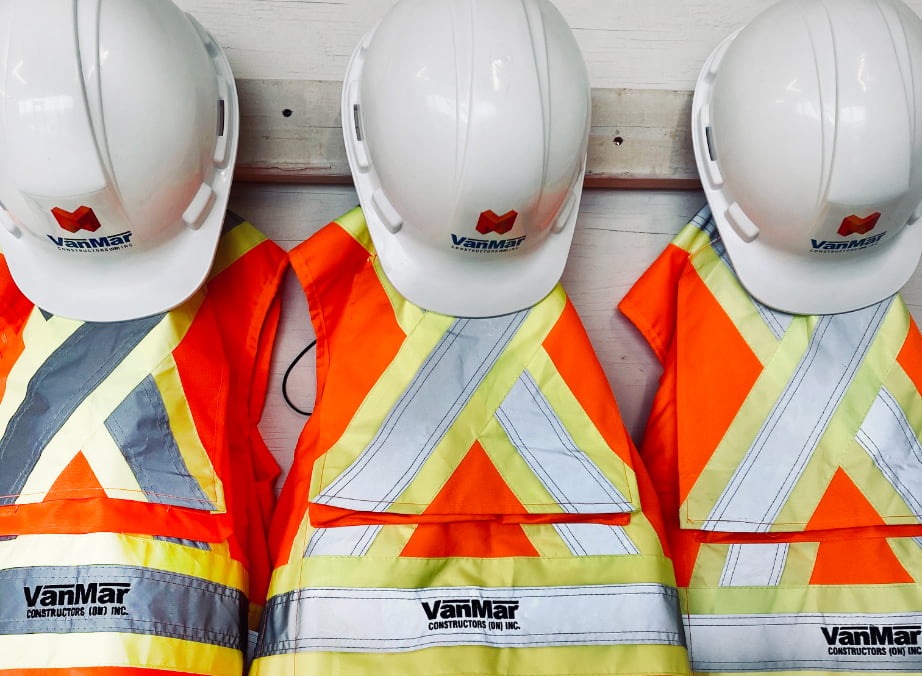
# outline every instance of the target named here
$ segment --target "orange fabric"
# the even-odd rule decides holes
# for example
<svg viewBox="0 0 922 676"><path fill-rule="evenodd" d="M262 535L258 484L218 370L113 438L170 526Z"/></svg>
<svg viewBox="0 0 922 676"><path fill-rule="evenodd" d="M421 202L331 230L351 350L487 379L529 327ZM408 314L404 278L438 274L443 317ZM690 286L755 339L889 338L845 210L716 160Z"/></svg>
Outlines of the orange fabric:
<svg viewBox="0 0 922 676"><path fill-rule="evenodd" d="M762 366L729 318L698 276L691 270L682 277L684 283L678 294L683 308L693 307L694 311L683 314L680 322L676 317L676 358L681 365L676 382L678 442L682 451L679 456L679 502L684 501L716 448L762 370ZM702 392L720 392L719 396L701 396Z"/></svg>
<svg viewBox="0 0 922 676"><path fill-rule="evenodd" d="M165 508L161 505L108 498L70 498L66 500L57 500L6 507L1 523L0 534L79 534L97 532L138 533L154 536L173 537L208 542L222 542L233 534L233 524L226 518L218 518L206 512L178 507Z"/></svg>
<svg viewBox="0 0 922 676"><path fill-rule="evenodd" d="M563 378L611 447L623 461L630 463L634 447L621 420L608 380L598 360L584 358L588 354L594 354L594 350L571 301L568 299L561 317L542 344Z"/></svg>
<svg viewBox="0 0 922 676"><path fill-rule="evenodd" d="M675 337L679 281L683 273L683 268L688 256L687 252L670 243L662 253L635 283L634 288L641 289L659 289L655 310L640 293L630 293L620 302L619 307L643 335L660 362L664 362Z"/></svg>
<svg viewBox="0 0 922 676"><path fill-rule="evenodd" d="M420 524L401 553L402 557L431 558L462 557L488 558L522 556L527 557L538 556L538 552L528 539L521 525L501 523L494 520Z"/></svg>
<svg viewBox="0 0 922 676"><path fill-rule="evenodd" d="M78 452L61 473L51 487L44 498L49 501L77 498L106 498L106 495L96 476L82 452Z"/></svg>
<svg viewBox="0 0 922 676"><path fill-rule="evenodd" d="M418 526L400 556L437 558L463 556L483 558L538 555L519 524L502 523L501 519L491 518L512 511L520 511L522 506L499 474L479 443L475 443L462 462L426 511L426 516L463 513L465 507L472 517L483 517L479 520L425 523Z"/></svg>
<svg viewBox="0 0 922 676"><path fill-rule="evenodd" d="M3 264L0 268L0 289L4 290L0 298L0 324L10 327L8 331L0 331L0 364L13 363L18 359L24 348L24 344L22 336L22 328L32 307L32 303L23 295L13 281L7 265ZM7 382L8 369L3 367L0 371L0 400L4 396Z"/></svg>
<svg viewBox="0 0 922 676"><path fill-rule="evenodd" d="M885 538L864 538L866 539L832 540L820 542L810 583L814 585L843 585L911 583L915 582L898 560Z"/></svg>
<svg viewBox="0 0 922 676"><path fill-rule="evenodd" d="M867 584L910 583L914 580L901 565L883 537L856 539L840 539L825 541L820 544L810 584ZM839 469L835 474L809 525L822 528L831 523L837 523L844 507L848 505L852 512L863 511L866 521L884 523L844 471Z"/></svg>
<svg viewBox="0 0 922 676"><path fill-rule="evenodd" d="M671 243L663 253L646 271L618 307L642 333L667 372L681 368L681 378L671 377L668 382L676 402L669 417L674 420L675 439L668 441L667 446L682 448L682 454L672 453L667 464L678 468L678 483L671 484L678 493L676 507L684 500L717 446L762 369L761 365L734 325L693 268L686 266L689 253ZM644 447L643 454L658 485L662 480L648 457L648 451ZM701 397L701 392L720 392L720 397Z"/></svg>
<svg viewBox="0 0 922 676"><path fill-rule="evenodd" d="M846 473L840 468L834 474L808 525L808 530L834 528L843 526L841 514L848 513L857 516L861 522L883 526L884 522Z"/></svg>
<svg viewBox="0 0 922 676"><path fill-rule="evenodd" d="M480 444L475 443L433 501L426 510L424 514L437 516L454 514L481 515L499 515L524 511L521 504L502 478Z"/></svg>
<svg viewBox="0 0 922 676"><path fill-rule="evenodd" d="M306 514L312 465L318 454L331 445L342 435L354 412L398 350L405 336L393 317L388 299L379 282L366 278L355 286L337 283L339 279L353 279L369 260L369 252L338 226L326 226L310 238L311 246L300 245L289 252L290 263L305 291L317 342L315 353L317 376L317 391L315 407L299 438L293 463L278 501L276 512L282 514ZM276 565L288 555L283 550L286 543L292 542L300 524L298 519L283 520L275 518L270 528L269 542L272 558ZM324 506L322 522L344 525L342 510ZM348 311L357 299L386 311L373 315ZM331 360L331 354L344 355L341 359Z"/></svg>

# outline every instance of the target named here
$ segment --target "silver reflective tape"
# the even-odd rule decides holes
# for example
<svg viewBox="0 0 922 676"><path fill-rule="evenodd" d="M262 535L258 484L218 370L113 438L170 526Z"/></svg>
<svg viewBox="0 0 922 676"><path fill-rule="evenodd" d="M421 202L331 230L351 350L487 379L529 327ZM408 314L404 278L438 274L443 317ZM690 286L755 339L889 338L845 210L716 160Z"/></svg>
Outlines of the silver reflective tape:
<svg viewBox="0 0 922 676"><path fill-rule="evenodd" d="M685 618L692 670L696 672L760 672L801 670L816 671L912 672L922 670L922 613L876 614L803 614L740 615L694 615Z"/></svg>
<svg viewBox="0 0 922 676"><path fill-rule="evenodd" d="M802 359L702 527L707 530L763 532L768 530L789 497L868 350L892 302L892 297L881 303L849 313L822 316L818 321Z"/></svg>
<svg viewBox="0 0 922 676"><path fill-rule="evenodd" d="M245 596L239 590L198 578L160 570L118 565L92 566L45 566L0 570L0 635L48 633L87 633L110 632L153 635L221 646L242 650L246 610Z"/></svg>
<svg viewBox="0 0 922 676"><path fill-rule="evenodd" d="M639 549L629 538L623 527L591 523L554 523L554 528L567 545L570 551L574 556L621 555L640 554Z"/></svg>
<svg viewBox="0 0 922 676"><path fill-rule="evenodd" d="M630 512L636 509L605 476L583 450L579 448L559 419L529 373L525 371L513 386L495 415L510 441L553 499L568 513Z"/></svg>
<svg viewBox="0 0 922 676"><path fill-rule="evenodd" d="M171 543L194 548L206 551L210 551L211 547L210 543L202 541L197 541L180 538L161 536L154 536L155 540Z"/></svg>
<svg viewBox="0 0 922 676"><path fill-rule="evenodd" d="M879 393L861 426L856 439L869 454L878 468L915 515L922 515L922 446L899 404L890 392L883 388Z"/></svg>
<svg viewBox="0 0 922 676"><path fill-rule="evenodd" d="M84 323L39 367L29 382L22 402L10 420L0 440L0 465L5 469L0 475L0 505L13 504L26 482L43 450L78 407L113 371L127 356L163 319L163 314L129 321L101 323Z"/></svg>
<svg viewBox="0 0 922 676"><path fill-rule="evenodd" d="M507 588L453 587L415 589L306 588L271 598L266 606L258 656L313 651L375 652L401 652L436 646L540 647L545 646L658 644L663 645L684 645L676 589L658 584L595 585L591 586Z"/></svg>
<svg viewBox="0 0 922 676"><path fill-rule="evenodd" d="M775 586L779 584L784 567L789 547L789 543L743 543L729 545L726 559L719 583L721 587L742 586Z"/></svg>
<svg viewBox="0 0 922 676"><path fill-rule="evenodd" d="M188 507L201 510L211 510L215 507L187 467L172 431L168 414L160 392L153 377L149 375L124 399L105 421L105 426L126 460L149 502Z"/></svg>
<svg viewBox="0 0 922 676"><path fill-rule="evenodd" d="M304 553L304 557L313 556L362 556L366 554L369 548L381 529L382 525L370 525L366 526L351 526L319 528L310 537Z"/></svg>
<svg viewBox="0 0 922 676"><path fill-rule="evenodd" d="M315 499L317 503L367 511L384 511L405 490L492 368L528 314L527 310L518 313L482 319L456 319L427 358L407 388L389 412L369 446L363 450L355 462L325 488Z"/></svg>

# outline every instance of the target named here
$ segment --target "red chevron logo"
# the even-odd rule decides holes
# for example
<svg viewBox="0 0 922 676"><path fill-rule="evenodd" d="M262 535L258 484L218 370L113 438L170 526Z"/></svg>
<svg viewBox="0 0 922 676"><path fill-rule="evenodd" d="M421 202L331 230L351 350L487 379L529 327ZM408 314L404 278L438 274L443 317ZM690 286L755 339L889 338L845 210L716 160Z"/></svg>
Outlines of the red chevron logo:
<svg viewBox="0 0 922 676"><path fill-rule="evenodd" d="M94 232L100 228L101 224L92 209L86 206L82 206L72 212L56 207L51 210L60 227L71 233L76 233L81 230L86 230L90 232Z"/></svg>
<svg viewBox="0 0 922 676"><path fill-rule="evenodd" d="M501 235L507 233L513 228L517 215L517 211L511 210L502 215L498 215L490 209L481 213L476 228L479 233L486 234L493 232Z"/></svg>
<svg viewBox="0 0 922 676"><path fill-rule="evenodd" d="M850 215L843 220L837 232L841 236L845 237L854 234L864 235L874 229L878 222L881 216L881 212L876 212L864 218L854 215Z"/></svg>

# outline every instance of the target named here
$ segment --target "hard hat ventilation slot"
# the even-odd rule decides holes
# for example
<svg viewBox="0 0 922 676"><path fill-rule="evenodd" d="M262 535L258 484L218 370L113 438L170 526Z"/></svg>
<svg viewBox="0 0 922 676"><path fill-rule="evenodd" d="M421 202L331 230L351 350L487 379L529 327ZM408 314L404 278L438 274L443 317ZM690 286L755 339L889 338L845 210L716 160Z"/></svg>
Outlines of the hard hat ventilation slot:
<svg viewBox="0 0 922 676"><path fill-rule="evenodd" d="M362 130L360 105L356 103L357 104L353 104L353 122L355 137L358 142L363 142L364 140Z"/></svg>
<svg viewBox="0 0 922 676"><path fill-rule="evenodd" d="M708 125L705 129L705 139L707 147L708 156L711 162L716 162L716 154L714 150L712 132L712 127Z"/></svg>
<svg viewBox="0 0 922 676"><path fill-rule="evenodd" d="M12 235L17 238L21 237L22 232L17 225L7 210L4 204L0 201L0 225L8 232Z"/></svg>
<svg viewBox="0 0 922 676"><path fill-rule="evenodd" d="M222 138L225 135L226 127L226 101L222 98L218 98L217 115L217 135Z"/></svg>

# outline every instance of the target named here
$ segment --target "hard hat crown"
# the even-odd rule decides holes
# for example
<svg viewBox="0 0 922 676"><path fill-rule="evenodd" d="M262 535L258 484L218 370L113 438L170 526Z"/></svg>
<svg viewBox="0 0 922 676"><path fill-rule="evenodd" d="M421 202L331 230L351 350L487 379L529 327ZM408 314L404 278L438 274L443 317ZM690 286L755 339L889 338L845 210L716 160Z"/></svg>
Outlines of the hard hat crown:
<svg viewBox="0 0 922 676"><path fill-rule="evenodd" d="M210 267L228 195L239 125L233 78L222 51L205 30L170 1L157 0L11 0L1 8L4 47L0 70L3 84L0 102L0 193L3 249L15 281L30 299L51 312L88 320L126 319L164 311L183 301L198 288ZM67 288L50 280L66 275Z"/></svg>
<svg viewBox="0 0 922 676"><path fill-rule="evenodd" d="M344 89L343 122L347 149L357 190L386 275L403 295L426 308L453 315L486 316L510 312L539 301L560 278L578 209L588 139L590 104L588 77L573 35L558 11L547 0L400 0L358 47L349 66Z"/></svg>
<svg viewBox="0 0 922 676"><path fill-rule="evenodd" d="M791 312L813 314L847 311L873 303L897 291L913 271L922 249L922 229L907 226L918 218L922 195L922 128L922 82L912 75L922 67L922 21L898 0L781 0L724 41L712 54L699 77L693 104L693 135L697 163L716 222L741 281L753 295L769 305Z"/></svg>

